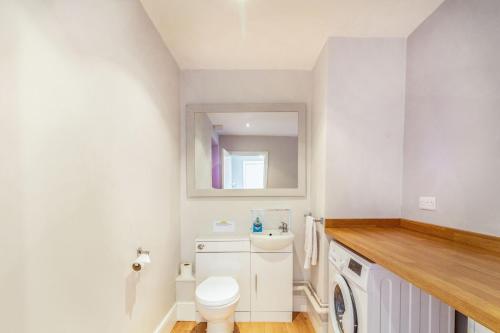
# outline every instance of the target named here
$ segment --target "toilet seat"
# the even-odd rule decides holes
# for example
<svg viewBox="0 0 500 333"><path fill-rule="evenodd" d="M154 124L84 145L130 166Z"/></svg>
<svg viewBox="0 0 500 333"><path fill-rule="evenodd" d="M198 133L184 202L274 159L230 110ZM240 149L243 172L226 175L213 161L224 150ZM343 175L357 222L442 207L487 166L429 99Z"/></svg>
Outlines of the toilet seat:
<svg viewBox="0 0 500 333"><path fill-rule="evenodd" d="M239 286L236 280L231 277L209 277L198 285L195 293L198 304L209 307L219 307L231 304L239 300Z"/></svg>

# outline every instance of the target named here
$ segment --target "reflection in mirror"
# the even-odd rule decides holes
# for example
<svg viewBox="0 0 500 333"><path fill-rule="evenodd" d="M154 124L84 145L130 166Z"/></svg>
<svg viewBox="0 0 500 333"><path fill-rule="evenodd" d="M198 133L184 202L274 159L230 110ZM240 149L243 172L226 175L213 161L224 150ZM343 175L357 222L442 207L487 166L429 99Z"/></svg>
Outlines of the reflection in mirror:
<svg viewBox="0 0 500 333"><path fill-rule="evenodd" d="M298 112L232 112L211 113L195 112L194 123L195 186L199 189L259 189L282 188L298 188Z"/></svg>
<svg viewBox="0 0 500 333"><path fill-rule="evenodd" d="M223 148L222 147L223 163L223 172L222 183L224 189L263 189L267 188L268 154L267 152L230 152ZM221 184L219 183L213 178L212 186L215 188L222 188Z"/></svg>

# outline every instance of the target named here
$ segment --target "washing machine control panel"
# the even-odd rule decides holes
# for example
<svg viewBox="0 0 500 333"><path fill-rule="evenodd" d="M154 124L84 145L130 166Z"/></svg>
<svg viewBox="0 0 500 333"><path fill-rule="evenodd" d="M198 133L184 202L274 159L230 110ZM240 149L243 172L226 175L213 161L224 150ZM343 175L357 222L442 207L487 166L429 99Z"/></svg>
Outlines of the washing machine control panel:
<svg viewBox="0 0 500 333"><path fill-rule="evenodd" d="M349 261L348 265L348 269L350 270L359 276L363 275L362 274L363 265L362 267L362 265L353 259L351 258Z"/></svg>
<svg viewBox="0 0 500 333"><path fill-rule="evenodd" d="M362 257L343 245L335 241L330 242L329 259L331 263L340 274L354 282L364 290L366 290L368 282L368 276L370 271L377 268L378 266L372 262L368 261L366 258Z"/></svg>

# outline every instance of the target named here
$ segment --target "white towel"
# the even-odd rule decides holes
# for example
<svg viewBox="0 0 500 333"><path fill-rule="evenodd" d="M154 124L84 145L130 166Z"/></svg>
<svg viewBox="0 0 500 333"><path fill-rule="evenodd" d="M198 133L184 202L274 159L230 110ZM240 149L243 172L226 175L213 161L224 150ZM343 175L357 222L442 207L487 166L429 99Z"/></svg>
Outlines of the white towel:
<svg viewBox="0 0 500 333"><path fill-rule="evenodd" d="M317 241L316 224L312 216L307 216L305 223L305 245L304 243L305 256L304 269L310 269L311 265L314 266L317 264Z"/></svg>

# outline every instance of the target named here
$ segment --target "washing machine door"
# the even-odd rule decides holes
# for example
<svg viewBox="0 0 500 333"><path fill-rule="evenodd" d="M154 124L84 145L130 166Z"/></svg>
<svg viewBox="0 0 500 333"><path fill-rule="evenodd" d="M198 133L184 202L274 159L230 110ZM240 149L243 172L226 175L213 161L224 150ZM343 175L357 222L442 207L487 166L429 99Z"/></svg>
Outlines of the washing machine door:
<svg viewBox="0 0 500 333"><path fill-rule="evenodd" d="M347 282L343 276L337 272L331 283L329 299L330 309L330 316L333 329L335 333L357 333L357 328L358 326L356 308L353 295Z"/></svg>

